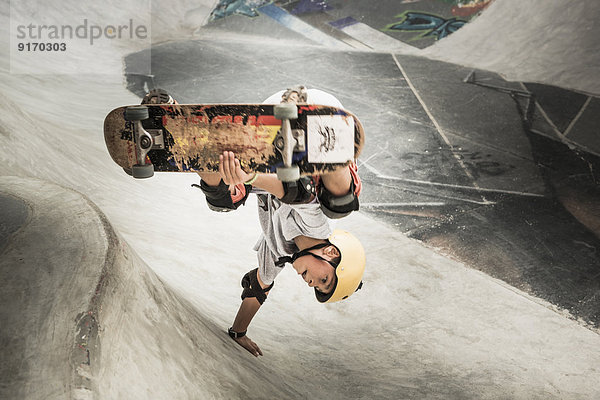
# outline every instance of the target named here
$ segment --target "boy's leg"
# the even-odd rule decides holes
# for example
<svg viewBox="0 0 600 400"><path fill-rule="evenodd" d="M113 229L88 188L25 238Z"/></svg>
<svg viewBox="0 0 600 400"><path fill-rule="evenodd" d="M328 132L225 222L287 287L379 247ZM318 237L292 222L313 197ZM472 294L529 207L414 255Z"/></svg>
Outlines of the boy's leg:
<svg viewBox="0 0 600 400"><path fill-rule="evenodd" d="M357 167L355 163L351 163L348 167L326 174L322 175L317 192L322 210L327 217L334 219L342 218L359 209L359 202L358 198L362 188L362 184L357 172Z"/></svg>
<svg viewBox="0 0 600 400"><path fill-rule="evenodd" d="M358 197L362 185L357 173L357 168L354 162L348 167L327 174L321 175L318 194L324 213L331 218L340 218L347 215L353 211L358 210ZM292 103L307 102L308 98L308 92L305 86L298 85L287 90L282 97L282 103L288 102Z"/></svg>
<svg viewBox="0 0 600 400"><path fill-rule="evenodd" d="M352 178L349 168L344 168L338 170L331 173L325 174L321 176L321 182L333 196L343 196L349 193L351 188Z"/></svg>

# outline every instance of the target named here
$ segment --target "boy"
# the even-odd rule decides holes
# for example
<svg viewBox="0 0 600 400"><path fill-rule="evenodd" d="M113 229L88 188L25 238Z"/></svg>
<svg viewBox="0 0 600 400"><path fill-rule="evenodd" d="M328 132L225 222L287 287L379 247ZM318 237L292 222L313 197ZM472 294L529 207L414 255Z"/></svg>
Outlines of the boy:
<svg viewBox="0 0 600 400"><path fill-rule="evenodd" d="M323 303L343 300L360 288L366 261L364 251L359 241L352 234L340 230L332 231L327 218L335 219L344 217L359 208L358 199L361 188L361 182L355 164L328 174L314 177L302 177L296 182L280 182L274 174L249 174L243 171L233 152L226 151L220 157L219 172L198 172L201 178L200 187L206 196L207 204L212 210L225 212L234 210L244 204L250 192L257 193L262 236L254 248L257 252L259 267L245 274L242 280L242 302L229 333L230 337L255 356L262 355L262 351L245 333L254 316L266 299L276 277L286 263L291 263L296 271L309 286L314 288L317 300ZM342 108L341 103L333 96L315 89L307 90L302 85L272 95L265 103L285 102L323 104ZM158 93L159 101L167 98L166 93ZM148 103L153 100L144 98Z"/></svg>

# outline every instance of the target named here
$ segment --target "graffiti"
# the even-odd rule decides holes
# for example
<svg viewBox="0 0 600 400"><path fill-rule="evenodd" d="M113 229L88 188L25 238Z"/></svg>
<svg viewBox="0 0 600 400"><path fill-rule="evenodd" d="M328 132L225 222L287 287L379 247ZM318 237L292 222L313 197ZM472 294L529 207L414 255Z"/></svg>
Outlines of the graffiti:
<svg viewBox="0 0 600 400"><path fill-rule="evenodd" d="M454 5L451 10L452 15L462 17L470 17L482 11L486 8L491 4L492 0L475 0L467 3L462 2L458 2L458 4Z"/></svg>
<svg viewBox="0 0 600 400"><path fill-rule="evenodd" d="M462 7L469 7L474 6L478 4L484 3L488 3L492 0L437 0L439 1L453 6Z"/></svg>
<svg viewBox="0 0 600 400"><path fill-rule="evenodd" d="M332 8L327 4L327 0L301 0L299 4L291 11L291 14L305 14L314 12L318 12L330 10Z"/></svg>
<svg viewBox="0 0 600 400"><path fill-rule="evenodd" d="M469 172L474 179L478 179L482 176L499 176L505 174L516 167L512 165L506 165L494 160L491 154L486 154L479 151L471 151L463 149L454 149L453 153L456 158L460 159L462 164ZM439 164L446 162L440 159L441 154L438 152L429 152L421 153L412 152L404 154L400 159L410 161L412 166L422 169L433 169L438 168Z"/></svg>
<svg viewBox="0 0 600 400"><path fill-rule="evenodd" d="M438 0L452 6L451 11L453 16L469 17L483 10L490 5L493 0L472 0L468 1L462 0Z"/></svg>
<svg viewBox="0 0 600 400"><path fill-rule="evenodd" d="M256 9L270 2L269 0L220 0L210 15L209 20L212 21L226 17L230 15L237 14L251 17L255 17L259 15Z"/></svg>
<svg viewBox="0 0 600 400"><path fill-rule="evenodd" d="M403 19L400 22L394 23L386 27L387 30L392 30L418 32L422 32L418 37L436 36L437 40L442 39L462 27L467 22L453 17L454 18L447 19L434 15L425 13L408 11L395 17Z"/></svg>

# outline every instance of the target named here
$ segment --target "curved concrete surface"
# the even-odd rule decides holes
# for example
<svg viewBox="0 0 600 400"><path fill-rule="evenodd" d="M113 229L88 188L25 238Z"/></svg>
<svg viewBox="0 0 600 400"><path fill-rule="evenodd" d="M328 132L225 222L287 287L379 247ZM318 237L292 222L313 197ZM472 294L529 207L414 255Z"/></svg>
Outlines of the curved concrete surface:
<svg viewBox="0 0 600 400"><path fill-rule="evenodd" d="M28 222L11 238L1 260L3 358L0 391L1 398L147 399L198 398L402 398L596 398L600 393L596 383L600 377L600 339L598 335L555 313L547 304L541 304L484 275L447 260L392 231L361 216L354 217L344 226L358 232L368 251L371 267L368 277L369 295L340 309L335 307L329 312L362 315L359 320L348 316L326 325L321 314L311 324L301 312L293 329L275 322L257 324L260 330L272 325L262 339L271 354L267 361L256 360L233 345L222 326L185 300L159 278L114 231L102 213L83 195L46 182L30 179L0 177L0 190L4 195L17 196L32 210ZM292 303L269 299L276 308L266 312L286 319ZM396 244L392 250L377 238L382 235ZM392 260L403 259L403 269L397 269Z"/></svg>
<svg viewBox="0 0 600 400"><path fill-rule="evenodd" d="M233 347L223 329L204 317L160 280L114 231L101 211L83 195L44 181L11 177L0 177L0 191L4 200L7 196L16 197L31 210L26 223L10 237L0 262L0 319L3 360L0 364L0 397L5 399L182 398L262 398L273 396L280 398L301 397L300 393L284 384L285 377L268 367L253 365ZM266 384L272 379L283 382L275 386Z"/></svg>
<svg viewBox="0 0 600 400"><path fill-rule="evenodd" d="M545 152L533 159L519 119L512 100L471 87L457 96L465 68L378 52L331 51L265 17L234 16L196 29L206 22L215 1L184 0L175 3L153 2L153 42L181 40L153 48L155 77L143 77L142 86L154 80L193 100L254 101L302 78L337 95L369 124L371 138L360 166L372 207L391 205L382 223L358 212L338 222L338 227L355 232L366 248L369 263L363 289L345 303L325 306L316 303L311 292L290 269L283 270L267 302L248 331L266 355L256 360L226 335L240 301L240 277L257 263L251 248L259 233L254 198L236 212L224 215L208 211L202 194L189 186L197 181L195 174L159 174L150 180L134 181L111 162L103 143L102 118L115 106L139 102L137 87L125 87L123 75L13 75L7 67L0 69L0 138L6 151L0 152L0 200L4 246L0 250L0 398L63 399L345 398L410 399L599 399L600 336L568 308L555 306L582 285L586 290L568 302L591 305L587 316L597 313L596 238L569 219L561 204L545 196L550 190L537 166ZM468 180L455 149L475 143L471 156L506 155L513 168L502 180L483 173ZM432 237L429 247L400 233L395 224L406 211L401 201L432 208L413 208L415 219L432 213L433 225L416 233ZM478 271L479 262L467 266L440 254L464 247L475 260L491 259L515 277L515 286ZM80 1L70 13L96 13L107 21L131 17L130 3L109 0L93 11ZM564 125L577 133L575 121L594 127L595 100L582 98L588 113L576 110ZM27 5L60 22L66 9L49 2ZM582 216L594 208L579 209L578 188L563 194ZM170 54L204 62L178 76L184 64ZM503 252L489 254L490 231L494 230ZM319 62L300 64L286 53L300 52ZM530 247L551 262L541 272ZM452 115L470 111L481 117L458 122ZM0 31L6 33L11 23L5 6ZM553 304L536 296L545 290L560 300ZM122 60L98 47L98 59ZM349 84L338 79L341 72L360 78ZM575 271L579 260L591 261L582 274ZM516 237L504 234L517 226L527 226ZM401 160L402 171L381 173ZM440 227L459 232L454 236L438 235ZM486 129L506 131L506 135L486 136ZM353 34L365 34L367 27L356 24ZM0 60L8 66L7 52L0 52ZM443 131L452 147L440 140ZM586 203L595 204L592 191Z"/></svg>
<svg viewBox="0 0 600 400"><path fill-rule="evenodd" d="M43 181L6 177L1 177L0 182L0 191L3 197L9 196L17 199L29 209L29 215L25 223L9 237L0 259L0 293L3 361L0 366L1 385L0 394L1 398L63 398L71 393L76 373L72 358L80 353L75 348L77 322L86 311L90 310L90 301L103 270L107 254L108 240L104 222L95 206L79 194Z"/></svg>
<svg viewBox="0 0 600 400"><path fill-rule="evenodd" d="M600 96L600 82L596 78L600 73L600 54L598 41L594 37L594 27L600 15L600 8L595 1L581 1L574 3L553 3L542 0L531 0L525 3L519 0L504 0L493 2L477 19L438 44L423 51L423 55L429 56L449 62L497 72L512 80L542 82Z"/></svg>
<svg viewBox="0 0 600 400"><path fill-rule="evenodd" d="M17 198L5 195L0 193L0 251L2 251L8 242L9 237L13 235L26 221L29 215L29 211L27 204Z"/></svg>

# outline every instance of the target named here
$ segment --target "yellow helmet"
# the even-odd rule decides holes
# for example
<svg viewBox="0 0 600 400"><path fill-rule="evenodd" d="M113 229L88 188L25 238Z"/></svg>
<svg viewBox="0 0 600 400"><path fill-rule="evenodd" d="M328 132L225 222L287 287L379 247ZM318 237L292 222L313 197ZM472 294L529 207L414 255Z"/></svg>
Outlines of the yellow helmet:
<svg viewBox="0 0 600 400"><path fill-rule="evenodd" d="M347 298L362 287L362 277L365 269L366 261L365 251L359 240L353 235L346 231L335 229L328 239L340 252L341 260L335 269L336 275L336 282L332 290L326 294L315 289L316 299L322 303L333 303Z"/></svg>

